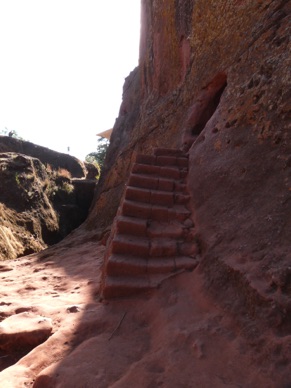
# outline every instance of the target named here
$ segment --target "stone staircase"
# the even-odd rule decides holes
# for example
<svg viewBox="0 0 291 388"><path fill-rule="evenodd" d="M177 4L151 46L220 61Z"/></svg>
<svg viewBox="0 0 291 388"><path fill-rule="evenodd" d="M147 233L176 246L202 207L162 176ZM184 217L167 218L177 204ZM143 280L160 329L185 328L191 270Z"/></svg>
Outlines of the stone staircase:
<svg viewBox="0 0 291 388"><path fill-rule="evenodd" d="M105 257L102 285L102 294L105 299L131 295L156 287L166 278L182 271L194 269L198 263L197 257L198 249L195 237L194 225L191 217L191 213L187 206L190 197L187 191L186 182L188 171L188 155L179 150L158 148L154 151L154 155L138 155L129 177L127 187L111 232Z"/></svg>

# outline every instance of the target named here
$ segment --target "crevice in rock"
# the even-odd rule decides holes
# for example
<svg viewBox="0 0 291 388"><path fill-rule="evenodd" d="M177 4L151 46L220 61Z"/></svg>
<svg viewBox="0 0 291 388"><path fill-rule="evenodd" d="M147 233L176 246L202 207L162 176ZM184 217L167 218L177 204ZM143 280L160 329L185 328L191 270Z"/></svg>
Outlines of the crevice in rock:
<svg viewBox="0 0 291 388"><path fill-rule="evenodd" d="M203 130L217 109L220 102L221 97L227 85L227 77L225 73L218 73L214 78L206 87L202 89L198 96L188 111L184 125L182 139L182 149L187 152L191 146L196 140Z"/></svg>

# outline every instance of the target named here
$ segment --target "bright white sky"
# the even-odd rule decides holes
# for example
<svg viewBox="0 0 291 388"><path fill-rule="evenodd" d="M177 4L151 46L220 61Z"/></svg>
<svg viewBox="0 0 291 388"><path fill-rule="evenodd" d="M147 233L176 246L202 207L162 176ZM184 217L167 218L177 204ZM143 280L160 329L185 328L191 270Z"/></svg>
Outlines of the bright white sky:
<svg viewBox="0 0 291 388"><path fill-rule="evenodd" d="M119 111L124 80L138 62L140 23L140 0L0 0L0 132L5 129L17 131L18 135L32 142L65 153L70 146L70 154L83 160L87 154L96 150L97 138L96 133L112 128Z"/></svg>

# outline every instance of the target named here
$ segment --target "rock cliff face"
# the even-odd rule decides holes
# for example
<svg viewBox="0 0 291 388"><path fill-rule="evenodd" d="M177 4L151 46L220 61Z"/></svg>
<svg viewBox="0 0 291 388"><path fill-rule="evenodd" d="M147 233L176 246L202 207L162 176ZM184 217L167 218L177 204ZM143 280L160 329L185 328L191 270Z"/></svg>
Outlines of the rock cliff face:
<svg viewBox="0 0 291 388"><path fill-rule="evenodd" d="M43 250L48 246L57 243L86 219L92 200L97 179L85 179L86 169L82 162L73 157L63 154L26 142L8 137L0 136L0 179L1 183L0 196L0 260L11 259ZM96 167L91 164L91 176L94 168Z"/></svg>
<svg viewBox="0 0 291 388"><path fill-rule="evenodd" d="M118 208L131 167L138 153L151 154L154 147L165 147L181 148L189 151L189 187L192 197L192 207L197 229L202 242L202 259L198 269L204 276L206 289L215 296L216 300L238 319L239 324L257 347L266 338L259 332L271 330L276 338L272 343L259 351L267 353L279 346L281 354L286 354L289 345L287 335L291 329L290 266L291 202L290 78L290 1L283 0L251 1L193 0L181 1L143 0L142 5L142 28L139 65L126 80L120 114L115 124L106 161L106 172L98 189L95 205L86 223L87 228L104 230L110 226Z"/></svg>

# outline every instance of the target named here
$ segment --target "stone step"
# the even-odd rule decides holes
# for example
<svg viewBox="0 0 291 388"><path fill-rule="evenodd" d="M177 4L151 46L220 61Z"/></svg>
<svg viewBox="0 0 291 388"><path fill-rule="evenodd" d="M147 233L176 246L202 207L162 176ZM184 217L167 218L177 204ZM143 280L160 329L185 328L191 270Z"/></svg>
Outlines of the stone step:
<svg viewBox="0 0 291 388"><path fill-rule="evenodd" d="M157 274L170 274L175 272L176 270L175 259L174 257L164 258L157 257L152 257L148 259L147 267L147 271L148 275Z"/></svg>
<svg viewBox="0 0 291 388"><path fill-rule="evenodd" d="M111 248L111 254L118 254L136 256L143 258L152 257L172 257L178 255L184 245L181 241L180 245L176 240L164 238L156 238L151 240L147 238L143 238L135 236L129 235L124 235L118 234L113 237Z"/></svg>
<svg viewBox="0 0 291 388"><path fill-rule="evenodd" d="M166 237L165 238L177 239L176 240L183 238L186 233L188 229L185 227L180 223L174 221L169 223L169 222L150 221L148 224L147 231L147 235L150 239Z"/></svg>
<svg viewBox="0 0 291 388"><path fill-rule="evenodd" d="M168 207L170 207L174 205L175 194L171 192L160 191L154 190L140 189L136 187L134 187L128 186L125 193L125 199L131 200L135 202L139 202L151 204L156 205L160 205Z"/></svg>
<svg viewBox="0 0 291 388"><path fill-rule="evenodd" d="M197 258L193 258L186 256L179 256L174 258L176 271L178 271L182 269L189 270L189 271L193 270L198 266L199 262Z"/></svg>
<svg viewBox="0 0 291 388"><path fill-rule="evenodd" d="M156 148L153 153L157 156L182 156L188 158L188 155L183 151L179 149L165 148Z"/></svg>
<svg viewBox="0 0 291 388"><path fill-rule="evenodd" d="M151 257L170 257L182 255L183 256L195 256L198 252L198 248L196 242L186 242L182 240L172 239L174 238L158 237L152 238L150 239L146 237L140 237L127 234L116 234L113 239L111 245L111 249L110 254L125 254L134 256L138 256L142 258Z"/></svg>
<svg viewBox="0 0 291 388"><path fill-rule="evenodd" d="M186 226L178 222L174 221L170 222L154 221L150 221L146 219L142 219L133 217L122 216L118 216L116 224L116 234L122 234L135 236L140 237L147 237L151 239L164 237L178 240L179 239L185 239L190 241L189 239L193 235L188 236L190 233L192 226Z"/></svg>
<svg viewBox="0 0 291 388"><path fill-rule="evenodd" d="M147 275L143 276L135 276L134 278L130 277L117 277L107 276L104 284L102 293L104 298L108 299L126 296L132 296L151 289L156 287L156 285L150 281Z"/></svg>
<svg viewBox="0 0 291 388"><path fill-rule="evenodd" d="M169 208L162 206L146 204L141 203L127 200L124 200L122 207L122 215L130 217L168 222L176 219L181 222L185 221L191 214L189 210L183 205L175 205L171 208Z"/></svg>
<svg viewBox="0 0 291 388"><path fill-rule="evenodd" d="M192 270L197 266L198 246L195 242L195 231L190 212L187 207L190 198L185 181L188 173L188 155L181 150L173 149L159 148L154 150L154 155L146 155L138 154L129 177L120 213L116 220L115 233L106 253L107 259L103 287L103 294L104 298L110 298L134 295L156 287L165 279L182 270Z"/></svg>
<svg viewBox="0 0 291 388"><path fill-rule="evenodd" d="M173 268L172 260L151 259L151 263L148 266L148 273L145 275L135 275L134 277L130 277L130 275L120 276L113 276L107 275L104 282L102 294L105 299L107 299L137 295L142 292L148 291L155 288L166 278L165 275L177 272L184 269L190 271L196 268L199 261L185 257L179 257L174 259L175 265L175 269L171 269Z"/></svg>
<svg viewBox="0 0 291 388"><path fill-rule="evenodd" d="M154 239L150 239L150 248L149 257L160 257L164 259L164 258L173 257L179 254L179 247L176 241L172 239L162 238L158 238Z"/></svg>
<svg viewBox="0 0 291 388"><path fill-rule="evenodd" d="M177 166L183 168L188 168L189 161L188 160L188 156L186 155L177 155L179 156L173 155L148 155L138 154L136 158L136 163L140 164L144 164L160 166Z"/></svg>
<svg viewBox="0 0 291 388"><path fill-rule="evenodd" d="M130 176L127 185L129 187L135 187L144 189L161 191L174 192L186 192L187 190L186 184L183 182L168 178L162 178L150 176L139 174L130 174Z"/></svg>
<svg viewBox="0 0 291 388"><path fill-rule="evenodd" d="M118 277L129 276L144 275L144 276L152 274L165 274L174 272L176 269L176 262L174 257L168 258L151 258L148 260L137 257L125 255L112 255L109 259L107 267L107 274L110 276L114 276Z"/></svg>
<svg viewBox="0 0 291 388"><path fill-rule="evenodd" d="M157 190L159 189L159 177L151 176L144 175L131 173L129 177L128 183L128 187L129 186L148 189ZM175 182L171 181L173 188L174 183Z"/></svg>
<svg viewBox="0 0 291 388"><path fill-rule="evenodd" d="M175 157L177 156L165 156L161 155L163 156L157 156L156 159L156 165L161 166L176 166L181 167L188 168L189 163L188 158L181 156Z"/></svg>
<svg viewBox="0 0 291 388"><path fill-rule="evenodd" d="M147 258L143 258L139 256L133 256L129 254L113 254L109 257L106 268L106 271L109 276L126 276L147 275L147 266L148 260Z"/></svg>
<svg viewBox="0 0 291 388"><path fill-rule="evenodd" d="M134 218L134 217L119 216L117 219L116 226L116 230L118 234L130 234L136 236L147 236L147 227L148 221L145 219Z"/></svg>
<svg viewBox="0 0 291 388"><path fill-rule="evenodd" d="M165 191L174 191L176 186L175 185L175 180L173 179L165 178L161 178L153 176L139 174L135 174L131 173L129 177L127 185L129 186L143 188L143 189L147 189Z"/></svg>
<svg viewBox="0 0 291 388"><path fill-rule="evenodd" d="M125 199L130 200L136 202L140 202L144 203L168 206L172 206L175 204L184 204L189 203L190 195L178 192L161 191L157 190L142 189L137 187L127 186L125 194Z"/></svg>
<svg viewBox="0 0 291 388"><path fill-rule="evenodd" d="M106 269L108 276L124 277L129 276L135 276L155 274L163 274L172 273L181 269L190 270L194 269L198 264L198 260L185 256L180 256L165 258L154 257L147 259L134 256L126 255L120 255L114 254L109 257Z"/></svg>
<svg viewBox="0 0 291 388"><path fill-rule="evenodd" d="M176 180L185 179L189 171L185 168L180 168L176 166L169 166L171 167L164 166L160 166L143 164L135 163L132 169L132 173L137 174L141 174L159 177L166 178L170 178Z"/></svg>
<svg viewBox="0 0 291 388"><path fill-rule="evenodd" d="M146 164L151 165L155 165L156 163L156 157L155 155L137 154L135 163Z"/></svg>
<svg viewBox="0 0 291 388"><path fill-rule="evenodd" d="M138 237L130 235L116 234L113 239L111 243L111 254L128 254L145 258L150 255L150 243L149 239L145 238Z"/></svg>

